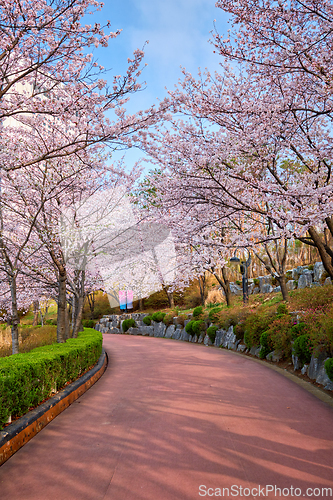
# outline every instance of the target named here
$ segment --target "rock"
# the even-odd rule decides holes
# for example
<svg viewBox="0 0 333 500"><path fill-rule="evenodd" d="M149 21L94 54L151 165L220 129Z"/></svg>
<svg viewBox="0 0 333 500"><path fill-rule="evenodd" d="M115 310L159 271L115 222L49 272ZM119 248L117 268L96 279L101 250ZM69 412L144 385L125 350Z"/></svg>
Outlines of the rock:
<svg viewBox="0 0 333 500"><path fill-rule="evenodd" d="M214 344L216 347L220 347L224 339L224 337L227 332L224 330L221 329L216 331L216 335Z"/></svg>
<svg viewBox="0 0 333 500"><path fill-rule="evenodd" d="M322 365L323 363L328 357L327 352L323 351L318 354L312 355L310 363L307 371L307 375L308 375L310 379L317 379L318 376Z"/></svg>
<svg viewBox="0 0 333 500"><path fill-rule="evenodd" d="M228 348L228 344L230 343L234 343L236 340L236 336L233 332L233 326L231 325L228 330L228 331L224 333L221 344L223 347Z"/></svg>
<svg viewBox="0 0 333 500"><path fill-rule="evenodd" d="M298 266L296 269L297 274L299 275L303 274L304 271L309 269L308 268L307 266Z"/></svg>
<svg viewBox="0 0 333 500"><path fill-rule="evenodd" d="M298 269L293 269L292 272L292 279L294 280L298 280L298 275L299 277L297 270Z"/></svg>
<svg viewBox="0 0 333 500"><path fill-rule="evenodd" d="M260 276L259 279L259 283L260 293L271 293L269 292L263 291L263 290L266 285L270 285L272 288L272 276L268 275L270 276Z"/></svg>
<svg viewBox="0 0 333 500"><path fill-rule="evenodd" d="M266 359L270 361L277 362L279 362L283 357L283 351L281 350L275 350L277 351L273 351L266 356Z"/></svg>
<svg viewBox="0 0 333 500"><path fill-rule="evenodd" d="M249 295L254 293L255 285L254 283L249 283L248 287L248 291Z"/></svg>
<svg viewBox="0 0 333 500"><path fill-rule="evenodd" d="M100 331L100 325L101 324L97 323L94 328L95 330Z"/></svg>
<svg viewBox="0 0 333 500"><path fill-rule="evenodd" d="M198 343L200 344L203 343L205 335L206 334L201 333L198 339Z"/></svg>
<svg viewBox="0 0 333 500"><path fill-rule="evenodd" d="M325 280L324 285L327 285L332 284L332 281L330 277L327 277Z"/></svg>
<svg viewBox="0 0 333 500"><path fill-rule="evenodd" d="M312 276L311 271L310 273L302 274L300 276L298 282L298 289L300 289L305 288L310 286L312 282Z"/></svg>
<svg viewBox="0 0 333 500"><path fill-rule="evenodd" d="M264 284L260 289L261 293L265 294L270 293L274 292L273 291L273 289L272 285L268 284Z"/></svg>
<svg viewBox="0 0 333 500"><path fill-rule="evenodd" d="M250 351L250 354L255 356L257 351L258 351L258 348L260 352L261 346L253 346L252 348L251 346L249 353Z"/></svg>
<svg viewBox="0 0 333 500"><path fill-rule="evenodd" d="M165 338L172 338L172 337L174 333L176 328L174 324L169 326L168 326L165 333Z"/></svg>
<svg viewBox="0 0 333 500"><path fill-rule="evenodd" d="M238 295L242 295L243 291L242 292L242 287L232 282L230 284L230 292L233 294Z"/></svg>
<svg viewBox="0 0 333 500"><path fill-rule="evenodd" d="M320 282L323 274L325 273L325 269L322 262L316 262L314 265L313 274L314 272L314 281L316 282Z"/></svg>
<svg viewBox="0 0 333 500"><path fill-rule="evenodd" d="M301 374L304 375L307 373L308 365L306 364L302 367L301 372Z"/></svg>
<svg viewBox="0 0 333 500"><path fill-rule="evenodd" d="M252 294L256 294L260 293L260 289L259 286L255 286L253 290Z"/></svg>
<svg viewBox="0 0 333 500"><path fill-rule="evenodd" d="M301 369L302 366L300 361L298 357L296 355L292 355L292 360L294 368L294 371Z"/></svg>
<svg viewBox="0 0 333 500"><path fill-rule="evenodd" d="M288 291L290 291L295 289L296 288L295 281L293 280L289 280L288 282L287 280L286 287Z"/></svg>
<svg viewBox="0 0 333 500"><path fill-rule="evenodd" d="M128 334L133 335L142 335L142 332L140 328L134 327L130 327L127 332Z"/></svg>
<svg viewBox="0 0 333 500"><path fill-rule="evenodd" d="M163 337L165 333L166 329L166 325L162 322L156 322L152 321L152 325L154 329L154 337Z"/></svg>
<svg viewBox="0 0 333 500"><path fill-rule="evenodd" d="M242 352L244 352L247 348L245 344L242 344L240 343L237 348L237 351Z"/></svg>
<svg viewBox="0 0 333 500"><path fill-rule="evenodd" d="M330 384L331 382L331 381L328 376L325 367L325 363L326 359L330 359L328 357L327 358L323 360L320 366L317 377L316 378L316 382L322 385L326 386Z"/></svg>
<svg viewBox="0 0 333 500"><path fill-rule="evenodd" d="M198 342L198 338L196 334L192 336L191 342L193 343L197 343Z"/></svg>
<svg viewBox="0 0 333 500"><path fill-rule="evenodd" d="M206 334L204 338L204 344L205 346L209 346L213 345L208 335Z"/></svg>
<svg viewBox="0 0 333 500"><path fill-rule="evenodd" d="M119 334L121 333L119 328L113 327L112 326L109 330L109 333L112 334Z"/></svg>
<svg viewBox="0 0 333 500"><path fill-rule="evenodd" d="M323 388L327 390L333 391L333 383L332 381L328 381L330 382Z"/></svg>
<svg viewBox="0 0 333 500"><path fill-rule="evenodd" d="M185 341L189 341L190 337L190 335L186 332L185 328L184 328L181 333L181 335L180 340Z"/></svg>
<svg viewBox="0 0 333 500"><path fill-rule="evenodd" d="M153 336L154 334L154 330L153 326L143 325L141 328L141 334L144 336Z"/></svg>
<svg viewBox="0 0 333 500"><path fill-rule="evenodd" d="M278 286L273 288L273 292L276 293L281 292L281 288L282 287Z"/></svg>

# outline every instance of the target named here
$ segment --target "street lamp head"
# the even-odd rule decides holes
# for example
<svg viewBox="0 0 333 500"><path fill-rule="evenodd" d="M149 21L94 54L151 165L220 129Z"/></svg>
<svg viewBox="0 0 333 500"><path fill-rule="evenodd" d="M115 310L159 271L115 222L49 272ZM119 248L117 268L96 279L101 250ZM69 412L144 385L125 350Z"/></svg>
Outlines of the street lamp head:
<svg viewBox="0 0 333 500"><path fill-rule="evenodd" d="M229 262L233 265L237 266L238 264L239 266L240 260L238 257L234 256L232 257L231 257Z"/></svg>

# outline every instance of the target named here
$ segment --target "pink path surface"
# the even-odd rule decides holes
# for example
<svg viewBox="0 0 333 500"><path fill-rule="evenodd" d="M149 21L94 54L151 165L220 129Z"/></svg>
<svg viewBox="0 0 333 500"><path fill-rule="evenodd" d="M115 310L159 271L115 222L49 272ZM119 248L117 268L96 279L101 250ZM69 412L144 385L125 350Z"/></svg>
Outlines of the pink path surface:
<svg viewBox="0 0 333 500"><path fill-rule="evenodd" d="M225 488L223 498L296 498L295 491L304 498L328 498L322 488L333 488L333 410L297 385L275 372L249 359L224 350L165 339L116 335L104 335L104 344L109 356L109 367L101 379L86 393L53 421L0 468L0 500L188 500L213 497ZM273 485L282 491L252 490L259 486Z"/></svg>

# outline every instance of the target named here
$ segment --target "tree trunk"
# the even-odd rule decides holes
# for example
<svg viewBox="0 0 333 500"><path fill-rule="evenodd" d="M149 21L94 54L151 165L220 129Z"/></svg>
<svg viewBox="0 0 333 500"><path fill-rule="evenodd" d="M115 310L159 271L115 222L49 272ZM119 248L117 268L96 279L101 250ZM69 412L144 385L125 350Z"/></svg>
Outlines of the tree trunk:
<svg viewBox="0 0 333 500"><path fill-rule="evenodd" d="M203 276L199 276L198 279L199 289L200 291L201 303L203 307L205 304L205 294L206 278L205 273Z"/></svg>
<svg viewBox="0 0 333 500"><path fill-rule="evenodd" d="M39 306L39 301L37 300L35 301L33 301L33 311L34 317L33 322L33 326L37 326L38 324Z"/></svg>
<svg viewBox="0 0 333 500"><path fill-rule="evenodd" d="M287 291L286 282L286 278L285 274L276 278L280 286L283 299L283 301L288 302L289 298L288 289Z"/></svg>
<svg viewBox="0 0 333 500"><path fill-rule="evenodd" d="M82 324L82 320L84 301L84 297L80 296L77 300L76 303L76 308L75 321L73 333L73 338L77 338L78 333L83 330Z"/></svg>
<svg viewBox="0 0 333 500"><path fill-rule="evenodd" d="M10 283L11 296L12 308L11 323L12 345L12 354L17 354L19 351L19 337L18 326L20 321L19 318L17 306L16 280L15 276L11 276Z"/></svg>
<svg viewBox="0 0 333 500"><path fill-rule="evenodd" d="M169 306L172 310L175 306L173 292L166 292L168 293Z"/></svg>
<svg viewBox="0 0 333 500"><path fill-rule="evenodd" d="M226 301L228 308L231 304L231 298L230 283L227 276L227 272L225 268L223 266L222 271L222 280L218 275L218 274L213 271L212 273L217 280L221 286L225 294Z"/></svg>
<svg viewBox="0 0 333 500"><path fill-rule="evenodd" d="M311 238L318 251L324 267L326 271L333 281L333 269L332 256L332 252L322 239L314 227L310 227L308 231ZM305 244L306 240L301 239Z"/></svg>
<svg viewBox="0 0 333 500"><path fill-rule="evenodd" d="M66 310L67 306L66 295L66 290L67 274L65 269L63 268L59 274L58 302L57 325L57 342L61 343L65 342L66 338L66 315L67 317Z"/></svg>
<svg viewBox="0 0 333 500"><path fill-rule="evenodd" d="M94 319L94 315L95 299L95 291L91 292L93 293L88 294L88 296L87 297L90 310L90 319L92 320Z"/></svg>
<svg viewBox="0 0 333 500"><path fill-rule="evenodd" d="M144 300L145 299L141 298L139 300L139 310L142 311L143 311L144 305Z"/></svg>

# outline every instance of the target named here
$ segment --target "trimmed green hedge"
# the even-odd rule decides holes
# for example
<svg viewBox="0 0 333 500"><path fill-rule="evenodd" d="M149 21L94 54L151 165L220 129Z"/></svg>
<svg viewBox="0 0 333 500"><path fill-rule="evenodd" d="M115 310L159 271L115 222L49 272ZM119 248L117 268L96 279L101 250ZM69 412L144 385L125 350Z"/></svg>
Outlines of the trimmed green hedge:
<svg viewBox="0 0 333 500"><path fill-rule="evenodd" d="M85 329L84 332L80 332L77 339L68 339L65 343L48 345L36 348L27 353L18 354L0 359L0 431L8 420L10 415L15 418L23 415L66 385L80 377L86 370L97 363L102 351L102 334L92 329Z"/></svg>

